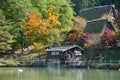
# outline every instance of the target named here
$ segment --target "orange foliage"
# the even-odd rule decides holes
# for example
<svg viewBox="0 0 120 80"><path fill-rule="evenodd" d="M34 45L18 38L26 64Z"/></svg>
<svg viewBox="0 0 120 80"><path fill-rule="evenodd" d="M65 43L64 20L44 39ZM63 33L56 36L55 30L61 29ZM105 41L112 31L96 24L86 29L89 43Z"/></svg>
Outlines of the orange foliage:
<svg viewBox="0 0 120 80"><path fill-rule="evenodd" d="M68 35L68 39L71 44L73 44L77 39L77 35L75 33L71 33Z"/></svg>
<svg viewBox="0 0 120 80"><path fill-rule="evenodd" d="M33 33L33 30L30 30L25 33L29 34Z"/></svg>
<svg viewBox="0 0 120 80"><path fill-rule="evenodd" d="M25 25L27 29L26 34L28 34L28 35L36 32L37 31L38 33L41 26L42 21L41 21L40 17L33 13L29 13L28 18L29 16L29 20L23 24Z"/></svg>
<svg viewBox="0 0 120 80"><path fill-rule="evenodd" d="M26 33L28 35L33 33L37 33L46 34L50 31L49 30L50 27L53 28L59 25L60 25L60 23L58 19L57 13L55 11L56 8L53 6L49 8L48 11L48 17L45 19L41 20L39 16L33 13L29 13L28 18L29 16L29 20L26 22L24 24L27 29L25 30L27 30Z"/></svg>
<svg viewBox="0 0 120 80"><path fill-rule="evenodd" d="M29 19L26 23L25 21L25 26L29 27L33 27L31 28L35 27L33 28L38 27L39 27L41 23L40 17L33 13L29 13L28 18L29 16Z"/></svg>

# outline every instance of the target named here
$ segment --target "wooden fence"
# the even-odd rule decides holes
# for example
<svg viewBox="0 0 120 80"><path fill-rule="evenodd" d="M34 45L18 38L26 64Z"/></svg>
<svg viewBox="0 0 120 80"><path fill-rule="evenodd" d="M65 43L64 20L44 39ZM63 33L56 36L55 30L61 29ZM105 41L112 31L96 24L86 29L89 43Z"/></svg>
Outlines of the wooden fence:
<svg viewBox="0 0 120 80"><path fill-rule="evenodd" d="M56 65L62 65L60 63L62 62L58 61L52 61L50 62L42 61L38 59L33 59L31 60L19 60L19 64L20 62L19 66L28 66L39 67L43 67L51 65L53 66ZM68 63L75 66L78 66L85 65L83 66L87 65L88 66L92 64L102 64L107 65L116 64L120 65L120 60L92 60L94 61L90 60L88 61L70 61L64 62L65 64Z"/></svg>

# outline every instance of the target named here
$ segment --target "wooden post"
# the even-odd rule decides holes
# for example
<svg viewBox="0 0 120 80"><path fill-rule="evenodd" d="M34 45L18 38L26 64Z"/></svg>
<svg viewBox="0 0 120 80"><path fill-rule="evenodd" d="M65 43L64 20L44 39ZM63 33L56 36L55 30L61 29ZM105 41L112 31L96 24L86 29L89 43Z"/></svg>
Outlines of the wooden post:
<svg viewBox="0 0 120 80"><path fill-rule="evenodd" d="M112 61L113 60L110 60L110 65Z"/></svg>
<svg viewBox="0 0 120 80"><path fill-rule="evenodd" d="M106 60L104 62L106 65Z"/></svg>

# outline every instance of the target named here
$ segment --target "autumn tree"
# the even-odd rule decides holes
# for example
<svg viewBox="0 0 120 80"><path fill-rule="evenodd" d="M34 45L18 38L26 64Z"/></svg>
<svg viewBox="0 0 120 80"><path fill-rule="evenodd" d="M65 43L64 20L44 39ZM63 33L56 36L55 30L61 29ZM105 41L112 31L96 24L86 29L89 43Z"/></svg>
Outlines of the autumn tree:
<svg viewBox="0 0 120 80"><path fill-rule="evenodd" d="M52 27L53 28L57 26L60 26L61 24L59 20L59 18L56 12L55 11L56 7L55 6L51 6L47 11L47 15L48 13L46 21L48 27Z"/></svg>
<svg viewBox="0 0 120 80"><path fill-rule="evenodd" d="M68 35L68 39L71 44L73 44L77 38L77 35L75 33L71 33Z"/></svg>
<svg viewBox="0 0 120 80"><path fill-rule="evenodd" d="M52 46L57 43L59 43L60 38L59 29L57 29L57 25L58 26L60 25L59 18L57 15L57 13L55 11L56 8L53 6L51 6L48 10L47 14L48 14L46 18L44 19L42 19L37 15L33 13L31 13L28 15L29 19L26 23L25 21L25 24L24 24L26 28L25 30L26 30L25 32L27 36L27 37L31 42L28 43L33 44L35 42L39 43L38 42L41 44L41 43L46 46Z"/></svg>
<svg viewBox="0 0 120 80"><path fill-rule="evenodd" d="M74 27L73 29L68 32L68 37L67 35L68 41L72 44L74 44L80 37L82 33L82 29L77 27Z"/></svg>
<svg viewBox="0 0 120 80"><path fill-rule="evenodd" d="M86 47L89 46L89 47L92 46L99 46L97 45L101 46L99 45L106 46L111 46L116 44L115 32L107 28L104 28L103 32L101 33L103 34L84 34L86 33L82 34L81 38L84 42Z"/></svg>
<svg viewBox="0 0 120 80"><path fill-rule="evenodd" d="M94 40L91 38L95 35L93 34L91 34L83 33L80 38L82 38L80 39L84 41L84 46L87 47L91 47L93 45L91 40Z"/></svg>
<svg viewBox="0 0 120 80"><path fill-rule="evenodd" d="M111 46L116 44L115 33L115 32L107 28L106 27L101 35L101 43L102 45Z"/></svg>
<svg viewBox="0 0 120 80"><path fill-rule="evenodd" d="M29 16L29 20L24 23L25 27L26 40L28 45L30 45L35 44L39 42L41 45L41 43L45 43L46 39L47 38L43 38L46 37L47 33L47 28L43 26L46 24L41 20L39 16L33 13L29 13L28 18Z"/></svg>
<svg viewBox="0 0 120 80"><path fill-rule="evenodd" d="M49 16L46 15L48 15L47 12L48 14L47 10L53 5L56 7L55 12L56 12L58 17L59 17L59 20L61 24L60 26L62 27L59 27L59 29L64 30L64 28L70 26L68 27L73 27L73 22L74 18L73 14L74 16L74 12L71 5L70 1L66 0L56 0L58 1L54 0L43 0L45 1L37 0L29 0L32 2L33 6L37 8L39 11L40 13L41 11L42 17L41 15L41 19L44 19Z"/></svg>

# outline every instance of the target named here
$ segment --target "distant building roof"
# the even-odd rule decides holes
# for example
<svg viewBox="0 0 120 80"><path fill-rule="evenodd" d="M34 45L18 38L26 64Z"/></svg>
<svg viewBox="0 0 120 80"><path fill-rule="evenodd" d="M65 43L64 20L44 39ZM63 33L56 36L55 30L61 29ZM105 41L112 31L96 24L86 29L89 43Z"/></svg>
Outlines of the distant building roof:
<svg viewBox="0 0 120 80"><path fill-rule="evenodd" d="M63 52L76 47L80 48L82 51L82 48L76 45L72 45L74 46L63 46L57 47L53 47L49 49L44 50L46 51L62 51Z"/></svg>
<svg viewBox="0 0 120 80"><path fill-rule="evenodd" d="M112 11L115 18L117 17L117 14L115 10L115 6L113 5L104 5L106 6L102 6L90 8L82 10L80 10L79 15L81 17L85 18L87 20L91 20L101 18L104 14L108 14L109 16L110 12L111 11Z"/></svg>
<svg viewBox="0 0 120 80"><path fill-rule="evenodd" d="M108 19L100 19L96 20L88 21L86 26L84 30L84 33L101 33L104 27L106 27L110 29L111 30L115 31L115 29L111 22L108 21Z"/></svg>

